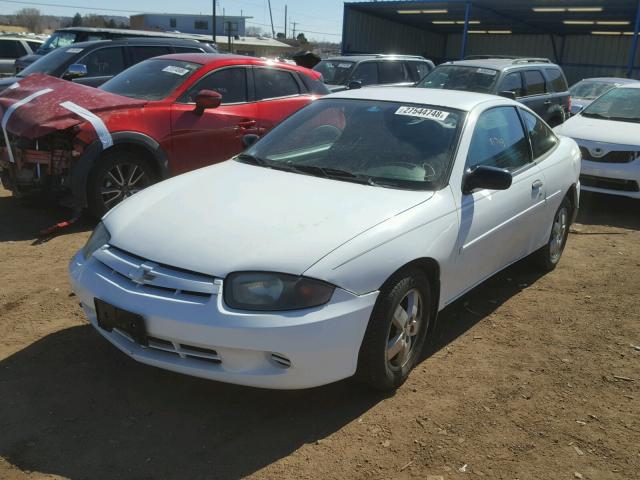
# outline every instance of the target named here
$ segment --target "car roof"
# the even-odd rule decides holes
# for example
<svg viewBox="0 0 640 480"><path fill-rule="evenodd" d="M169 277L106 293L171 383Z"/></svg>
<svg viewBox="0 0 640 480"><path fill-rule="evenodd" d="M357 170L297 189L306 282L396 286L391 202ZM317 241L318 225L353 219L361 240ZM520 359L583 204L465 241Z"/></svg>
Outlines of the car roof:
<svg viewBox="0 0 640 480"><path fill-rule="evenodd" d="M640 82L629 82L631 83L626 83L622 85L620 85L616 88L627 88L640 89Z"/></svg>
<svg viewBox="0 0 640 480"><path fill-rule="evenodd" d="M355 62L367 61L372 60L407 60L422 61L427 62L428 60L424 57L408 55L378 55L373 54L369 55L348 55L332 57L327 58L322 60L332 61Z"/></svg>
<svg viewBox="0 0 640 480"><path fill-rule="evenodd" d="M315 76L320 75L306 68L295 65L250 56L233 54L217 53L177 53L159 56L153 58L158 58L190 62L204 65L206 66L220 63L261 65L270 66L275 66L308 74Z"/></svg>
<svg viewBox="0 0 640 480"><path fill-rule="evenodd" d="M44 43L44 40L38 38L16 35L2 35L1 37L0 35L0 40L21 40L33 42Z"/></svg>
<svg viewBox="0 0 640 480"><path fill-rule="evenodd" d="M592 78L586 78L580 81L587 82L593 82L616 83L624 84L631 83L637 83L638 80L626 78L610 77L596 77Z"/></svg>
<svg viewBox="0 0 640 480"><path fill-rule="evenodd" d="M358 89L347 90L329 95L322 98L333 98L360 99L380 101L391 101L401 103L432 105L466 111L470 111L481 103L501 101L506 105L522 105L512 100L492 95L471 92L450 90L421 88L399 87L367 87Z"/></svg>
<svg viewBox="0 0 640 480"><path fill-rule="evenodd" d="M484 68L488 68L498 70L505 70L514 67L552 67L559 68L557 65L549 62L537 61L524 61L525 59L511 58L488 58L484 59L477 59L453 61L444 63L441 65L452 65L473 67Z"/></svg>
<svg viewBox="0 0 640 480"><path fill-rule="evenodd" d="M182 39L167 37L160 38L148 37L131 37L129 38L122 38L87 41L74 43L62 48L87 48L104 45L137 45L141 44L148 45L168 45L166 44L177 45L192 46L201 43L197 40L187 39Z"/></svg>
<svg viewBox="0 0 640 480"><path fill-rule="evenodd" d="M64 27L54 30L57 32L62 31L100 33L109 33L127 36L125 35L152 37L166 38L199 39L212 41L211 35L192 34L177 32L166 32L146 30L119 29L115 28L87 27Z"/></svg>

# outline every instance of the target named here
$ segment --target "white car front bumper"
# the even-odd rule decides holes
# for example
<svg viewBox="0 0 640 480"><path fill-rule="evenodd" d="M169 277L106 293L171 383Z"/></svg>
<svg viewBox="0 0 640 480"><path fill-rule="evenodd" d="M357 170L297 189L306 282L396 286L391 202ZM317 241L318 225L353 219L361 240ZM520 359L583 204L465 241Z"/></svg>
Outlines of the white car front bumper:
<svg viewBox="0 0 640 480"><path fill-rule="evenodd" d="M582 161L581 172L581 182L582 190L586 191L616 195L640 199L640 159L628 163L608 163L585 160Z"/></svg>
<svg viewBox="0 0 640 480"><path fill-rule="evenodd" d="M330 302L324 306L300 311L267 313L238 311L227 308L222 297L222 280L216 280L218 292L208 296L195 296L139 285L92 257L85 261L80 251L70 262L69 269L72 285L89 320L97 331L122 351L142 363L185 374L231 383L265 388L294 389L323 385L352 376L356 370L359 350L378 292L358 296L337 287ZM94 301L95 297L143 317L147 334L154 339L145 347L115 329L110 332L98 326Z"/></svg>

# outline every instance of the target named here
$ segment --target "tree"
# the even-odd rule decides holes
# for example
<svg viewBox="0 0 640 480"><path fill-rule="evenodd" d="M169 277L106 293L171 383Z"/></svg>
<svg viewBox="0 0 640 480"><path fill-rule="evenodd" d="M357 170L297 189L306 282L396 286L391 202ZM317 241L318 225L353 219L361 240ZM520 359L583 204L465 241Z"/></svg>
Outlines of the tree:
<svg viewBox="0 0 640 480"><path fill-rule="evenodd" d="M276 38L279 39L284 39L286 38L284 33L280 32L279 31L276 35Z"/></svg>
<svg viewBox="0 0 640 480"><path fill-rule="evenodd" d="M16 12L16 20L17 24L26 28L30 32L36 33L40 33L41 29L41 15L39 10L34 8L24 8Z"/></svg>
<svg viewBox="0 0 640 480"><path fill-rule="evenodd" d="M82 26L82 16L79 14L81 13L76 13L73 18L72 21L71 26L75 27Z"/></svg>
<svg viewBox="0 0 640 480"><path fill-rule="evenodd" d="M107 29L108 28L117 28L117 25L114 19L112 18L106 22Z"/></svg>
<svg viewBox="0 0 640 480"><path fill-rule="evenodd" d="M304 34L305 33L299 33L296 37L296 38L300 44L307 44L308 42Z"/></svg>

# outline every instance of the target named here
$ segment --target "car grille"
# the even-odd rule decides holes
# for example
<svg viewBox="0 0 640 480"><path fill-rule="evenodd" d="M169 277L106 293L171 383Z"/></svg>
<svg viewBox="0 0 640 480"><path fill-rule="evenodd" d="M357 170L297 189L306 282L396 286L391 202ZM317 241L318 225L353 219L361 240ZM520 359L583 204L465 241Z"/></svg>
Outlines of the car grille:
<svg viewBox="0 0 640 480"><path fill-rule="evenodd" d="M93 256L130 288L144 289L158 295L172 297L187 296L191 298L198 298L208 300L211 296L219 293L221 281L214 277L156 263L112 246L106 246L94 252Z"/></svg>
<svg viewBox="0 0 640 480"><path fill-rule="evenodd" d="M629 163L637 159L640 154L640 152L634 151L612 151L600 157L594 157L586 147L580 147L580 152L581 150L583 160L586 160L594 162L607 163L616 163L620 164L625 163Z"/></svg>
<svg viewBox="0 0 640 480"><path fill-rule="evenodd" d="M582 185L590 187L630 192L636 192L640 191L639 185L636 181L619 179L609 178L587 175L580 175L580 181Z"/></svg>

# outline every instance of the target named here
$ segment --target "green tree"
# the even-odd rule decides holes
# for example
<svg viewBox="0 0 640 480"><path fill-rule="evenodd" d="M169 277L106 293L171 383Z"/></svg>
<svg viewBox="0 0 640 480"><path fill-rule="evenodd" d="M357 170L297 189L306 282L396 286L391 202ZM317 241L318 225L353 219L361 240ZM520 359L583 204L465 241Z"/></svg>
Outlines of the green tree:
<svg viewBox="0 0 640 480"><path fill-rule="evenodd" d="M82 26L82 16L79 14L81 13L76 13L73 18L72 21L71 26L75 27Z"/></svg>
<svg viewBox="0 0 640 480"><path fill-rule="evenodd" d="M308 43L308 42L304 34L305 33L299 33L296 37L296 38L300 44L304 44Z"/></svg>

